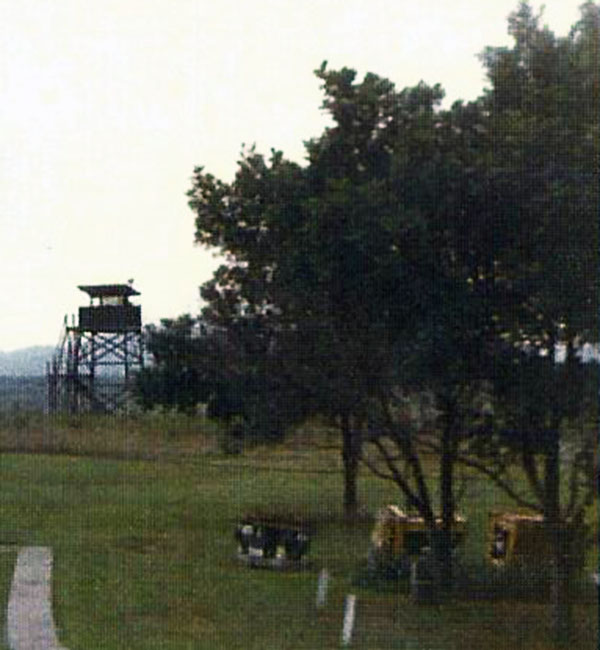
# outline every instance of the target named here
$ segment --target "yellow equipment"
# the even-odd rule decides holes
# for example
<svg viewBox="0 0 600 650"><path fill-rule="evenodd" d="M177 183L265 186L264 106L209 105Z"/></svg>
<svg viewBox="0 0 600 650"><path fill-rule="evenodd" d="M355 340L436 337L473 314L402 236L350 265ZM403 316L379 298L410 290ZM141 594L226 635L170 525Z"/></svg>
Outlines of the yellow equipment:
<svg viewBox="0 0 600 650"><path fill-rule="evenodd" d="M488 547L487 556L489 561L496 566L521 566L530 565L542 562L548 562L551 557L551 546L542 515L519 512L494 511L489 514L488 525Z"/></svg>
<svg viewBox="0 0 600 650"><path fill-rule="evenodd" d="M396 505L388 505L379 510L371 538L370 564L381 567L396 564L400 571L407 570L410 566L411 561L415 559L431 548L430 531L422 517L407 514ZM454 551L462 542L466 531L466 521L460 516L456 514L452 537L452 546ZM435 522L441 525L441 518L437 517Z"/></svg>

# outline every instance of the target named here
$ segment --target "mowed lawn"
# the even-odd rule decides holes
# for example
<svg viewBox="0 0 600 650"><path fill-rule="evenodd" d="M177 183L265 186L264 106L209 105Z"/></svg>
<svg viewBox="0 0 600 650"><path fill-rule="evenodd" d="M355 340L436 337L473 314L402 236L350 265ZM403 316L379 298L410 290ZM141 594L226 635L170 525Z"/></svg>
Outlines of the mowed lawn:
<svg viewBox="0 0 600 650"><path fill-rule="evenodd" d="M550 648L547 603L512 599L480 600L460 594L442 606L417 606L411 603L403 587L391 584L378 588L361 582L373 516L379 506L399 499L394 487L364 473L360 483L362 517L351 525L343 520L341 508L342 478L337 451L287 447L261 449L244 456L228 457L214 453L149 460L124 460L58 455L1 455L0 532L0 599L5 612L12 565L19 544L52 546L55 560L53 579L54 613L62 644L70 650L117 649L300 649L339 648L345 594L357 595L356 624L352 648L417 648L442 650L457 648ZM315 534L310 552L311 568L300 573L250 569L237 563L232 529L243 512L254 509L299 513L314 525ZM477 560L483 556L486 512L501 499L487 483L478 479L471 482L462 508L470 523L466 552ZM591 585L576 608L577 626L572 648L596 648L597 613ZM315 605L318 572L327 567L332 578L326 606L317 613Z"/></svg>

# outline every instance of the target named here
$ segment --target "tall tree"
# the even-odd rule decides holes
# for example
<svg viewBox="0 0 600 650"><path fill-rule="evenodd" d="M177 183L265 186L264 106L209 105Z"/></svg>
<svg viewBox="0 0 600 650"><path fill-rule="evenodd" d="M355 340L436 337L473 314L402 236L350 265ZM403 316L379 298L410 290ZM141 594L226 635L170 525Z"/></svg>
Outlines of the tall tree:
<svg viewBox="0 0 600 650"><path fill-rule="evenodd" d="M552 538L554 550L553 624L558 641L567 639L570 615L567 586L571 575L569 557L576 553L570 531L582 522L583 511L591 496L591 478L588 464L572 465L569 496L564 500L561 454L565 451L560 428L567 418L573 419L583 408L581 385L577 378L590 373L579 364L576 351L587 341L596 342L599 288L598 261L598 214L600 119L599 85L600 7L591 1L581 7L581 18L568 37L558 38L545 27L526 2L509 19L509 31L515 40L513 48L490 48L482 55L492 86L483 101L489 116L489 142L494 156L489 169L490 183L502 198L502 211L513 239L512 246L494 258L495 274L507 289L507 301L495 316L504 340L496 366L498 399L506 406L509 399L514 424L518 427L523 466ZM559 345L567 352L564 364L557 364L553 358ZM586 490L579 490L579 468L587 478ZM589 439L584 439L583 457L592 455ZM509 387L520 386L517 394Z"/></svg>
<svg viewBox="0 0 600 650"><path fill-rule="evenodd" d="M338 418L343 434L343 457L345 469L345 507L350 514L357 508L356 479L361 449L358 423L364 415L363 400L385 379L389 363L390 342L409 332L423 308L420 265L429 260L420 254L424 242L421 216L411 207L415 200L402 176L426 158L426 147L433 141L434 105L442 96L441 90L423 85L397 93L390 82L368 74L362 83L354 83L355 74L352 70L328 71L325 64L317 71L325 93L324 105L336 123L319 138L307 143L309 164L304 169L285 160L280 152L273 152L269 162L252 150L244 153L234 182L229 186L196 169L189 202L196 214L197 242L220 247L230 260L202 290L209 304L206 315L218 322L231 323L243 319L259 318L270 321L282 350L298 350L294 376L306 386L313 386L315 408Z"/></svg>

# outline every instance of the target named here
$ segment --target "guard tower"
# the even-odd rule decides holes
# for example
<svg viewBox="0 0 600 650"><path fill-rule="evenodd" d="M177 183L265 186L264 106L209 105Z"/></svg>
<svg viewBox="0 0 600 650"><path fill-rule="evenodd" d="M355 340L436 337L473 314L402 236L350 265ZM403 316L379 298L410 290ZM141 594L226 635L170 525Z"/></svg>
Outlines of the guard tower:
<svg viewBox="0 0 600 650"><path fill-rule="evenodd" d="M141 307L130 303L130 298L141 295L131 284L83 285L78 288L89 295L90 301L89 306L79 308L78 323L72 315L70 324L66 315L60 339L53 358L47 367L48 387L48 405L50 411L65 410L76 412L91 410L96 411L114 411L123 405L129 388L131 370L143 366L143 354L141 320Z"/></svg>

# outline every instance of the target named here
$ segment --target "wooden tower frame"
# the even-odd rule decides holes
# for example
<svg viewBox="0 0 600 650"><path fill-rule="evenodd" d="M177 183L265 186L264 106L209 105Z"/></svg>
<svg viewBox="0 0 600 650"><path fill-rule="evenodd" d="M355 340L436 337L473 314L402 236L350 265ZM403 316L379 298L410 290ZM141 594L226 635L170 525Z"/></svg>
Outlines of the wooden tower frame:
<svg viewBox="0 0 600 650"><path fill-rule="evenodd" d="M65 316L61 337L53 358L47 367L48 387L48 405L50 411L67 410L73 413L83 411L114 411L122 407L125 402L130 383L131 371L143 367L143 349L141 319L141 307L130 303L129 298L141 295L129 284L112 284L108 285L82 285L77 287L91 297L89 306L79 308L78 323L72 315L70 324Z"/></svg>

